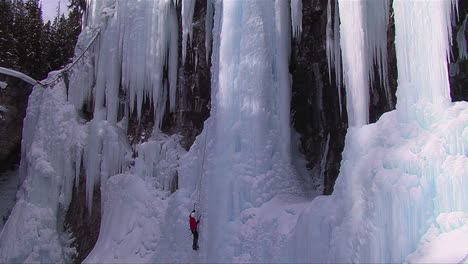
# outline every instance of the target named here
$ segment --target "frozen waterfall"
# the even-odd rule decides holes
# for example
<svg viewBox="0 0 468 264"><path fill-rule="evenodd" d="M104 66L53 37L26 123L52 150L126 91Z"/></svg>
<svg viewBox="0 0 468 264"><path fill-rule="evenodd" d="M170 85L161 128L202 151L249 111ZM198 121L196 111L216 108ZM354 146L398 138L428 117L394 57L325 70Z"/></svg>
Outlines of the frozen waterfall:
<svg viewBox="0 0 468 264"><path fill-rule="evenodd" d="M74 252L70 235L63 226L63 219L81 175L85 181L87 208L92 211L94 190L101 188L101 223L98 241L84 262L163 262L308 262L460 262L468 252L468 102L450 103L447 66L451 36L451 17L457 1L329 0L326 29L328 65L334 67L336 83L345 85L349 124L339 176L332 196L319 196L302 177L306 162L299 152L290 123L292 77L289 72L292 38L300 39L302 32L302 0L251 0L239 1L206 0L205 35L206 60L211 60L211 115L188 152L181 148L181 135L165 135L160 130L166 110L177 111L178 79L193 38L194 13L200 1L180 0L88 0L86 24L76 49L77 55L97 36L89 52L71 73L69 86L63 80L46 90L36 86L30 98L24 127L20 177L23 182L16 205L0 234L0 262L70 262ZM388 90L386 29L393 11L395 21L398 75L397 109L384 114L376 123L369 124L369 96L375 70L379 73L379 80ZM140 122L145 106L154 114L154 131L142 142L131 143L127 132L132 115ZM200 251L192 251L188 216L194 207L200 217ZM179 59L179 35L182 42ZM87 118L84 110L92 112Z"/></svg>

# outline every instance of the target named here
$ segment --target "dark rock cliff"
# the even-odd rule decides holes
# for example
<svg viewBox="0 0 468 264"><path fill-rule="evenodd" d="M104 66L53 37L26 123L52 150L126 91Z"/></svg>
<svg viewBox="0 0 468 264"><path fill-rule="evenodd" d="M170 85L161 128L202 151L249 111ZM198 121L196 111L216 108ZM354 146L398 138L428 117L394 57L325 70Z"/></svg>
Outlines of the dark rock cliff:
<svg viewBox="0 0 468 264"><path fill-rule="evenodd" d="M468 24L465 29L464 33L461 28L464 21L466 18L468 21L468 1L459 1L459 18L452 27L452 39L453 43L452 52L452 62L450 65L450 75L451 93L452 101L468 101L468 59L464 59L460 58L459 53L458 47L457 34L461 31L464 36L463 39L465 42L465 48L468 34Z"/></svg>
<svg viewBox="0 0 468 264"><path fill-rule="evenodd" d="M32 90L31 85L26 83L23 81L16 78L0 74L0 81L5 82L9 85L5 89L0 88L0 168L0 172L12 168L15 164L19 164L21 151L21 142L22 136L23 120L26 114L26 110L28 102L28 97Z"/></svg>

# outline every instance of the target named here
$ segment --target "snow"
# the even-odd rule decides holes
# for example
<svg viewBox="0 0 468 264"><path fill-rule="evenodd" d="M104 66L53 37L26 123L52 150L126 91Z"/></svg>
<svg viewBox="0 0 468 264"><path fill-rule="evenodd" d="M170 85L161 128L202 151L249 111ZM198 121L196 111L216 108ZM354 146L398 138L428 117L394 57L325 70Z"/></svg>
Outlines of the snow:
<svg viewBox="0 0 468 264"><path fill-rule="evenodd" d="M336 44L340 41L343 58L343 75L347 91L350 121L339 176L332 196L318 196L306 168L306 161L298 148L298 135L290 130L291 77L288 71L291 37L299 25L299 1L268 0L262 1L210 1L214 10L212 29L212 75L211 114L188 152L181 148L181 135L165 135L159 130L167 97L172 105L176 72L178 59L173 47L177 47L177 16L174 1L89 1L87 27L80 36L81 46L88 44L99 27L101 34L91 52L71 75L69 98L61 81L49 89L34 88L29 102L23 135L18 201L0 235L0 262L70 262L74 249L70 247L70 235L63 228L63 215L69 204L79 173L85 172L88 209L91 210L93 189L100 184L102 217L98 241L84 263L197 262L307 262L357 262L376 263L433 261L450 262L466 260L468 196L468 127L468 102L451 103L448 93L447 65L451 6L448 2L394 0L399 85L397 110L384 114L375 124L367 124L368 95L370 84L370 64L385 63L382 40L365 35L384 26L387 2L371 4L366 1L339 1L340 9L328 10L328 22L334 21L332 41L330 24L327 32L329 61L339 73L340 50ZM153 133L147 141L130 146L126 133L130 112L137 111L139 117L144 102L152 102L155 114ZM200 217L200 251L192 251L187 216L194 207ZM182 30L187 37L191 35L192 3L186 2L181 15L186 22ZM85 102L94 104L93 120L82 120L78 114ZM321 163L322 175L330 145L328 136ZM168 68L169 78L163 79L164 67Z"/></svg>
<svg viewBox="0 0 468 264"><path fill-rule="evenodd" d="M466 146L460 151L452 153L446 150L459 144L468 120L468 104L465 102L456 104L444 111L441 121L432 125L430 130L423 128L414 121L410 123L399 123L396 111L386 113L375 124L349 129L346 139L341 170L332 196L316 198L303 213L296 227L297 236L293 241L311 246L294 248L293 262L404 262L406 257L417 249L420 240L426 231L441 213L458 212L466 212L467 208L467 167ZM314 247L313 241L321 241L321 246ZM454 253L453 257L462 259L464 255ZM449 242L454 245L458 240Z"/></svg>
<svg viewBox="0 0 468 264"><path fill-rule="evenodd" d="M20 72L10 69L2 67L0 67L0 74L3 74L15 77L20 79L32 85L38 84L37 83L37 81L30 77ZM2 88L3 90L6 86L4 88L2 84Z"/></svg>
<svg viewBox="0 0 468 264"><path fill-rule="evenodd" d="M160 213L165 212L167 205L167 200L162 200L154 190L152 186L148 186L144 180L137 176L130 174L120 174L112 177L106 184L103 190L103 214L101 224L100 234L95 247L85 261L89 263L139 263L144 262L148 263L157 261L154 255L154 251L162 241L161 235L163 226L158 224L163 220L165 215Z"/></svg>
<svg viewBox="0 0 468 264"><path fill-rule="evenodd" d="M463 212L441 213L437 218L436 223L431 226L421 240L418 250L408 256L407 261L414 263L427 263L431 262L436 263L465 263L468 255L468 214Z"/></svg>

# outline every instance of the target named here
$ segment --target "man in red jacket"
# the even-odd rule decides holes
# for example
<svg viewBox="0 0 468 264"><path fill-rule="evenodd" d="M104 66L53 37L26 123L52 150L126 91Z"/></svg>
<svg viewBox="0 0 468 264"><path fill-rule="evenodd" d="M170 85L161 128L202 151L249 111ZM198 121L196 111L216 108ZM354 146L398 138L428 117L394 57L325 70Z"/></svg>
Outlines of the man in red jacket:
<svg viewBox="0 0 468 264"><path fill-rule="evenodd" d="M198 233L197 228L198 224L200 221L200 219L198 220L195 219L195 210L193 210L190 215L189 217L190 229L193 235L193 250L197 250L199 248L198 245Z"/></svg>

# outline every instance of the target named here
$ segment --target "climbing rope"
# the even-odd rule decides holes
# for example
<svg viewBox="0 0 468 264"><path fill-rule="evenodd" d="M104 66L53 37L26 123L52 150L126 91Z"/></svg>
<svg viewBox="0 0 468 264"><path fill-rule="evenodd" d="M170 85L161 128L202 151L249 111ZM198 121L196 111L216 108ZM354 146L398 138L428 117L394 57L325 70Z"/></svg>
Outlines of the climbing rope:
<svg viewBox="0 0 468 264"><path fill-rule="evenodd" d="M35 81L38 82L36 83L44 87L48 86L55 83L57 81L61 78L67 78L68 74L69 71L75 66L77 62L81 60L86 53L90 48L100 34L100 29L98 28L97 27L95 36L94 36L84 50L73 62L69 64L52 78L52 80L43 83L39 81Z"/></svg>

